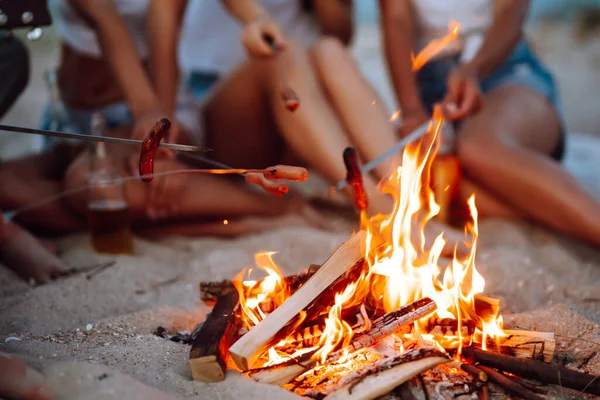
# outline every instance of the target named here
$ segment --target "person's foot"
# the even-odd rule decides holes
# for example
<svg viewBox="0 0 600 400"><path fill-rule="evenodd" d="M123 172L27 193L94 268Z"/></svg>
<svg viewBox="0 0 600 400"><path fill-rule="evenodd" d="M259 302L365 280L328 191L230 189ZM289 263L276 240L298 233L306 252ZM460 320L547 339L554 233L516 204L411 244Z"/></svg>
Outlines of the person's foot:
<svg viewBox="0 0 600 400"><path fill-rule="evenodd" d="M4 353L0 353L0 369L2 372L0 375L0 398L38 400L52 400L52 396L48 393L44 387L45 379L41 373L27 365L23 360L16 358Z"/></svg>

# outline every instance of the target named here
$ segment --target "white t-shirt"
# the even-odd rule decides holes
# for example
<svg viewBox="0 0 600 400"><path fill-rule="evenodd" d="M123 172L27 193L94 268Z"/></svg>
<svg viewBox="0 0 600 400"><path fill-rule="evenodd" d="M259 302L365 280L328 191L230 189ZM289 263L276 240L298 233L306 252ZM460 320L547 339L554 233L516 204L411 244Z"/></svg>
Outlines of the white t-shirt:
<svg viewBox="0 0 600 400"><path fill-rule="evenodd" d="M454 21L460 23L459 39L446 48L443 54L455 54L463 51L463 59L469 59L475 54L482 42L482 39L492 20L493 0L412 0L413 7L417 16L417 27L418 31L417 50L421 49L434 40L447 35L450 22Z"/></svg>
<svg viewBox="0 0 600 400"><path fill-rule="evenodd" d="M71 6L69 0L49 0L49 9L53 18L53 24L62 40L75 50L83 54L96 58L100 58L102 54L100 46L94 30L89 27L79 16ZM127 27L142 58L146 58L148 53L146 42L146 24L148 8L150 0L113 0L120 14L124 19Z"/></svg>
<svg viewBox="0 0 600 400"><path fill-rule="evenodd" d="M185 72L215 72L224 76L246 59L246 53L241 41L242 27L226 9L223 5L221 0L189 0L182 30L179 51L180 68ZM314 18L301 9L301 0L262 0L261 4L273 18L277 20L285 32L297 41L306 46L310 46L319 36L319 28Z"/></svg>

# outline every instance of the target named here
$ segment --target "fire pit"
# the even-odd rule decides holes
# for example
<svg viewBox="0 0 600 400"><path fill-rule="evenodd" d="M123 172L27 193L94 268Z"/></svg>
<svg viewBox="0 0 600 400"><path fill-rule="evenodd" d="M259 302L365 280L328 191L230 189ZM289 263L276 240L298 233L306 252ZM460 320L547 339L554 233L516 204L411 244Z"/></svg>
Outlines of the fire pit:
<svg viewBox="0 0 600 400"><path fill-rule="evenodd" d="M542 398L543 387L524 379L534 379L544 384L558 384L589 393L600 394L600 380L594 376L551 365L554 352L554 334L546 332L503 330L499 301L482 295L486 283L475 267L478 233L477 212L473 196L468 201L471 218L465 228L468 254L443 261L441 254L446 241L441 233L429 248L425 245L423 229L439 210L429 185L429 169L436 152L441 119L436 119L422 140L406 147L401 165L384 185L384 191L395 197L395 207L390 215L367 218L363 211L360 230L349 239L321 266L314 265L301 274L284 277L269 254L257 254L255 264L268 275L259 281L245 279L247 271L243 271L232 281L200 283L201 300L215 307L207 319L192 335L190 362L193 378L202 381L223 380L227 369L237 369L258 382L279 385L300 395L316 398L370 399L393 393L403 398L408 396L408 382L418 376L424 391L452 390L454 394L476 395L486 399L490 380L512 395L530 399Z"/></svg>

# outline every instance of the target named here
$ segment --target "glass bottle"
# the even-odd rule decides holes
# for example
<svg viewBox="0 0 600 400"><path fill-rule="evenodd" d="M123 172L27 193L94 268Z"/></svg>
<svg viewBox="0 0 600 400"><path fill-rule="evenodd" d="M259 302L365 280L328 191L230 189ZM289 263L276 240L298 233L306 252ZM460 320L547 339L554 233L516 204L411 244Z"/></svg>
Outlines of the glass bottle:
<svg viewBox="0 0 600 400"><path fill-rule="evenodd" d="M90 167L86 183L91 186L88 190L88 220L91 233L91 244L98 253L118 254L133 254L134 250L130 211L126 198L123 183L114 181L122 177L115 168L106 150L105 143L99 142L94 145L90 155ZM91 120L91 130L93 135L102 135L104 128L104 119L101 113L93 113Z"/></svg>
<svg viewBox="0 0 600 400"><path fill-rule="evenodd" d="M461 167L456 152L456 139L454 130L450 124L444 123L440 132L441 136L438 151L432 163L431 178L431 187L434 193L436 203L441 207L437 217L442 222L448 224L460 224L460 215L458 215L460 208L460 197Z"/></svg>
<svg viewBox="0 0 600 400"><path fill-rule="evenodd" d="M55 70L49 69L44 74L44 79L49 97L49 104L46 113L46 118L47 122L43 128L51 130L72 133L79 133L71 121L65 105L62 99L59 87L57 74ZM80 142L75 140L67 140L44 136L42 146L44 148L54 147L56 152L64 151L66 157L72 156L73 152L78 152L80 148Z"/></svg>

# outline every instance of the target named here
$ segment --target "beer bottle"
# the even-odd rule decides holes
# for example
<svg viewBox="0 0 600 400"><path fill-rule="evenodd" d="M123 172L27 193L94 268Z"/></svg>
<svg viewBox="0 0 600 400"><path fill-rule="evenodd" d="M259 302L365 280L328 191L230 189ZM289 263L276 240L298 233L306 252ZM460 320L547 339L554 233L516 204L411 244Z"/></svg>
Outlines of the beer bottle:
<svg viewBox="0 0 600 400"><path fill-rule="evenodd" d="M106 150L105 143L99 142L94 145L90 154L90 167L87 182L89 186L88 207L88 220L91 233L91 242L94 249L99 253L120 254L133 254L134 250L131 223L130 210L125 196L123 182L114 181L120 178L118 171L113 166L111 160ZM102 135L104 130L104 119L101 113L93 113L91 121L91 130L93 135Z"/></svg>

